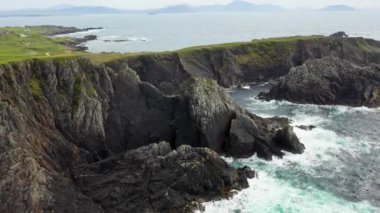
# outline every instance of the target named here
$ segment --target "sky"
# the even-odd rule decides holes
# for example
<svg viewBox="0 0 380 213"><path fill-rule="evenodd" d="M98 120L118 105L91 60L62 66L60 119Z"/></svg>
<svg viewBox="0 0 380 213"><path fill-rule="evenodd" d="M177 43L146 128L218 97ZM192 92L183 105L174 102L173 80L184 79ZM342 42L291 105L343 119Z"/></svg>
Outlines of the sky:
<svg viewBox="0 0 380 213"><path fill-rule="evenodd" d="M5 10L29 8L46 8L58 5L67 5L65 4L83 6L105 6L126 9L146 9L157 8L172 5L184 4L195 5L218 4L227 4L233 0L0 0L1 10ZM360 8L380 8L380 0L245 0L253 3L266 4L274 4L282 6L286 8L320 8L329 5L344 4Z"/></svg>

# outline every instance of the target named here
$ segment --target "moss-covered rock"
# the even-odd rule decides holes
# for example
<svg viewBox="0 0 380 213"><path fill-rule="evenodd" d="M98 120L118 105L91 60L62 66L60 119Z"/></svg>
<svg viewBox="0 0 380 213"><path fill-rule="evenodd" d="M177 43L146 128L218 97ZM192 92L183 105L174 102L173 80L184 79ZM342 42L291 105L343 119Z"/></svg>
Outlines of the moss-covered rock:
<svg viewBox="0 0 380 213"><path fill-rule="evenodd" d="M33 76L30 83L31 88L33 97L36 98L41 98L42 94L42 89L41 80L39 79L34 75Z"/></svg>

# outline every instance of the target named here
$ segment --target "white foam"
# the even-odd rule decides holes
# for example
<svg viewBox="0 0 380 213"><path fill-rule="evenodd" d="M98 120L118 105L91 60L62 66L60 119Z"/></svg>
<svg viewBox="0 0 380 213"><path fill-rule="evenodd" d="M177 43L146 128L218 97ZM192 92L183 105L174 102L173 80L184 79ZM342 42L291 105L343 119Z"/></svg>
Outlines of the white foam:
<svg viewBox="0 0 380 213"><path fill-rule="evenodd" d="M304 189L293 187L291 183L272 178L271 176L264 172L260 172L258 178L256 179L249 180L250 188L244 190L239 193L229 200L224 200L213 202L209 202L205 204L205 212L212 213L227 213L237 211L244 213L247 212L324 212L322 213L343 212L347 213L356 212L375 212L376 208L372 206L367 202L354 203L338 198L332 194L318 189L312 186L310 186Z"/></svg>
<svg viewBox="0 0 380 213"><path fill-rule="evenodd" d="M104 29L92 29L90 30L77 32L69 34L67 35L83 35L96 33L102 31L106 30Z"/></svg>
<svg viewBox="0 0 380 213"><path fill-rule="evenodd" d="M255 156L247 159L235 160L231 158L226 158L227 162L234 165L246 165L257 171L259 178L250 180L250 188L244 190L231 199L206 203L206 212L276 212L321 212L325 213L336 212L376 212L380 210L366 201L357 203L348 201L322 189L317 188L310 182L302 180L302 178L314 178L323 177L331 171L335 174L345 170L342 155L351 155L353 159L358 158L364 153L371 153L373 147L370 142L364 139L358 140L339 134L328 128L336 118L352 113L366 113L379 112L380 108L355 107L305 104L297 104L285 101L263 101L250 97L251 104L246 109L263 117L284 116L293 120L292 125L314 125L318 127L310 131L294 128L295 132L306 148L303 154L299 155L288 153L281 159L276 158L269 162L259 159ZM322 173L318 172L321 168L326 172ZM283 174L287 178L281 178ZM294 183L292 179L294 175Z"/></svg>
<svg viewBox="0 0 380 213"><path fill-rule="evenodd" d="M116 35L111 35L107 36L102 36L101 38L105 40L116 39L120 38L122 36Z"/></svg>

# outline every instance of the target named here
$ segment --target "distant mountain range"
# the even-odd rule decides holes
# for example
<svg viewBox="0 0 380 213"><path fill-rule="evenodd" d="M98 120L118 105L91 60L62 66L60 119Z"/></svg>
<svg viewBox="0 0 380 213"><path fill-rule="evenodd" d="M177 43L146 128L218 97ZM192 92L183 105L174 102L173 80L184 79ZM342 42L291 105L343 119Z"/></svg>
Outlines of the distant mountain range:
<svg viewBox="0 0 380 213"><path fill-rule="evenodd" d="M221 5L215 4L216 5L198 6L198 7L186 5L180 5L168 7L149 11L152 13L182 13L187 12L185 13L194 12L247 12L270 11L281 11L285 10L285 9L279 6L268 4L256 4L244 1L238 0L237 0L225 5Z"/></svg>
<svg viewBox="0 0 380 213"><path fill-rule="evenodd" d="M217 12L250 12L271 11L275 12L287 10L279 6L270 4L256 4L245 1L240 0L236 0L226 5L219 5L219 4L203 6L176 5L157 9L147 10L125 10L112 8L108 7L84 6L62 5L57 6L45 9L30 9L7 11L0 11L0 16L42 16L65 15L75 15L98 14L105 14L128 13L146 13L153 14L172 13L176 13ZM321 11L351 11L356 9L345 5L334 5L318 10Z"/></svg>
<svg viewBox="0 0 380 213"><path fill-rule="evenodd" d="M354 11L357 9L346 5L330 5L332 6L328 6L324 8L320 9L320 11Z"/></svg>
<svg viewBox="0 0 380 213"><path fill-rule="evenodd" d="M285 10L285 9L279 6L270 4L256 4L244 1L243 1L237 0L239 1L234 1L226 5L217 5L201 6L197 8L197 11L202 12L245 12L264 11L280 11Z"/></svg>

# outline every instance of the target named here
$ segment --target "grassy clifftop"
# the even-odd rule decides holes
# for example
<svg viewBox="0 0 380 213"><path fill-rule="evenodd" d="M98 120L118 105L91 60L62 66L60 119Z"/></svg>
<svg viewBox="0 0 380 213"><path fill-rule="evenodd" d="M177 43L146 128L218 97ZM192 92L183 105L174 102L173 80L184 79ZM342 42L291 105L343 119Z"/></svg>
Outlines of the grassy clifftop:
<svg viewBox="0 0 380 213"><path fill-rule="evenodd" d="M41 27L13 27L11 28L0 28L0 63L4 63L36 58L42 58L63 57L74 56L79 54L79 52L74 51L60 43L72 39L70 38L66 38L50 37L46 35L48 29Z"/></svg>
<svg viewBox="0 0 380 213"><path fill-rule="evenodd" d="M286 38L276 38L257 40L250 42L240 42L203 46L191 47L172 52L146 53L133 53L127 54L111 53L93 54L75 50L63 44L74 40L73 38L65 37L53 37L48 35L54 34L58 27L50 26L28 26L26 27L12 27L0 28L0 64L25 60L30 59L39 59L62 58L81 56L86 57L97 63L101 63L123 58L147 55L156 55L171 54L175 53L184 54L196 51L205 50L231 49L243 46L251 47L259 50L265 47L268 52L271 43L282 43L285 45L301 40L317 39L321 36L292 37ZM255 55L247 55L246 57L254 59ZM249 59L242 57L239 60L245 61Z"/></svg>

